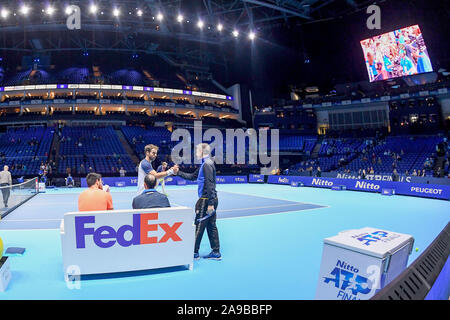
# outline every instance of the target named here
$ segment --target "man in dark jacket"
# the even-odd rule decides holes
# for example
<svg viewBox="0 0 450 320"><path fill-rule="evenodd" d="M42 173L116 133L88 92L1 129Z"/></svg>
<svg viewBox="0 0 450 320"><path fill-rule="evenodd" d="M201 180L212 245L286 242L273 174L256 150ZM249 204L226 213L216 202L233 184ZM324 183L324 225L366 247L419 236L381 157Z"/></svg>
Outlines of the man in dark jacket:
<svg viewBox="0 0 450 320"><path fill-rule="evenodd" d="M392 177L392 181L397 182L399 181L399 175L396 169L394 169L393 172Z"/></svg>
<svg viewBox="0 0 450 320"><path fill-rule="evenodd" d="M169 201L166 195L163 194L156 191L155 188L157 181L156 177L150 173L145 176L144 180L144 184L145 190L139 195L134 198L132 205L133 209L159 208L162 207L170 207Z"/></svg>
<svg viewBox="0 0 450 320"><path fill-rule="evenodd" d="M202 159L202 165L191 174L179 171L177 166L173 172L186 180L197 180L198 186L198 193L199 199L196 204L195 209L196 214L195 223L196 225L195 236L194 259L199 259L199 248L205 228L206 228L212 250L211 253L203 258L208 259L221 260L220 245L218 231L216 224L216 211L218 204L216 185L216 171L214 163L210 156L211 149L208 143L203 143L196 146L196 155L197 159Z"/></svg>

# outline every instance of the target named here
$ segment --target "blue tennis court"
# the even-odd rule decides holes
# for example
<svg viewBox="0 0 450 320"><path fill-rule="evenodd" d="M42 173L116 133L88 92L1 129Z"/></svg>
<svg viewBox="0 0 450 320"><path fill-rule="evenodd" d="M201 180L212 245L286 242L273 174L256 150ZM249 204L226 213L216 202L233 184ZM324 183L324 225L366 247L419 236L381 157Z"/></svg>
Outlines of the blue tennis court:
<svg viewBox="0 0 450 320"><path fill-rule="evenodd" d="M60 221L65 212L77 211L77 198L82 189L54 189L38 195L8 215L0 224L0 236L4 241L5 247L25 247L26 251L24 255L11 256L12 279L6 292L0 294L2 299L192 299L306 299L314 299L321 259L323 239L344 230L373 227L412 235L420 251L411 253L409 264L414 261L448 223L450 210L448 201L399 196L385 197L379 194L312 188L296 188L280 185L231 184L217 186L219 194L218 224L223 261L195 260L193 271L183 267L82 278L79 289L70 289L64 280L59 229ZM196 186L175 186L167 188L172 206L194 206L196 198ZM112 193L115 209L129 209L135 193L135 188L112 188ZM199 255L204 255L210 252L208 237L204 235Z"/></svg>

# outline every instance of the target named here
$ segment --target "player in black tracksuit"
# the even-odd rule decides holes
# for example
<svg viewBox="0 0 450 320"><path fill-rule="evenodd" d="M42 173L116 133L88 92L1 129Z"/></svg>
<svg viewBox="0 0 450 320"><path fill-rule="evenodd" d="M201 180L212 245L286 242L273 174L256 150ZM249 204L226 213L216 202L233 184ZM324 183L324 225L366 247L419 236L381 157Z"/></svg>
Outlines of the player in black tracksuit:
<svg viewBox="0 0 450 320"><path fill-rule="evenodd" d="M209 255L203 257L207 259L221 260L219 237L216 222L216 211L218 204L216 185L216 171L214 162L210 157L210 146L204 143L197 146L196 151L197 158L202 158L202 165L192 173L187 173L178 171L179 176L187 180L197 180L198 184L198 193L199 199L196 204L195 209L196 214L195 223L196 224L195 237L194 258L197 259L199 258L198 252L205 228L206 228L212 251Z"/></svg>

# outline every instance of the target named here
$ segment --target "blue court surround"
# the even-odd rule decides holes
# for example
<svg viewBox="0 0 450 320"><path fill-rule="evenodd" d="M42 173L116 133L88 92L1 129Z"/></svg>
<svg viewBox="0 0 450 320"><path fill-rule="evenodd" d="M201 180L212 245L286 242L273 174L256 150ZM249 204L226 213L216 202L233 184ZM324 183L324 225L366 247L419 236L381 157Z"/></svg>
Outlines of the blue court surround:
<svg viewBox="0 0 450 320"><path fill-rule="evenodd" d="M80 289L69 289L64 281L59 233L59 220L61 213L76 210L77 189L50 190L35 197L0 222L0 234L6 247L26 247L25 255L11 256L12 280L6 292L0 294L0 299L192 299L313 299L318 278L322 249L323 239L344 230L360 228L368 226L413 235L419 251L411 254L409 263L413 262L448 223L450 216L450 207L448 201L399 196L384 197L379 194L348 191L335 192L327 189L307 188L296 188L280 185L218 185L219 197L218 224L223 261L195 260L193 272L183 268L171 268L152 271L127 273L110 276L87 277L82 280ZM186 205L193 207L195 200L195 186L176 186L168 188L172 205ZM133 198L128 188L115 188L112 192L115 209L128 208ZM201 256L210 252L209 243L205 233L200 250Z"/></svg>

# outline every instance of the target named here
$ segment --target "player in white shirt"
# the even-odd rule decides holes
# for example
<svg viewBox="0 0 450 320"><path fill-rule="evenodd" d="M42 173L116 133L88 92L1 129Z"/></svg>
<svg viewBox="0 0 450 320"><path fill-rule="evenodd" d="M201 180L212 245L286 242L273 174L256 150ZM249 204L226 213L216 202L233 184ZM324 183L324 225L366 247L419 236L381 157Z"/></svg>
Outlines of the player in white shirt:
<svg viewBox="0 0 450 320"><path fill-rule="evenodd" d="M145 158L140 162L138 170L138 196L145 190L144 183L144 179L146 175L150 173L157 179L159 179L173 175L173 168L168 169L170 170L160 172L156 172L152 166L152 162L156 159L158 150L159 149L156 145L150 144L144 147Z"/></svg>

